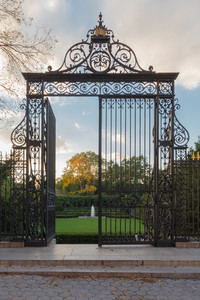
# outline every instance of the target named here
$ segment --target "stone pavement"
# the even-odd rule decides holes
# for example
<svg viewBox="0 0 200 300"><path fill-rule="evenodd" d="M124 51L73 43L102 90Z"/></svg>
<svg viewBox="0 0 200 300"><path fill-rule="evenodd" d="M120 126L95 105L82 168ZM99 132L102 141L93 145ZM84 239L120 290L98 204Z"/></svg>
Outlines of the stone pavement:
<svg viewBox="0 0 200 300"><path fill-rule="evenodd" d="M26 266L29 265L56 265L67 266L78 265L121 266L161 266L176 267L181 266L200 267L200 248L194 248L156 247L149 245L133 245L111 246L104 246L101 248L94 244L87 245L81 244L76 245L68 244L63 245L52 245L47 247L15 248L0 248L0 265L12 265L17 264Z"/></svg>
<svg viewBox="0 0 200 300"><path fill-rule="evenodd" d="M80 299L85 300L101 299L105 300L114 299L130 300L128 299L139 300L160 300L165 299L174 300L179 299L192 300L196 300L200 298L200 281L196 279L190 280L186 279L182 280L168 279L140 279L138 278L126 280L122 278L99 278L82 276L84 277L71 278L62 276L57 277L53 276L46 277L35 275L0 275L0 300L20 300L24 299L31 300L46 300L51 299L55 300L70 299L76 300Z"/></svg>
<svg viewBox="0 0 200 300"><path fill-rule="evenodd" d="M115 299L129 300L168 299L172 300L177 299L200 299L200 248L195 248L191 249L187 248L155 248L151 246L138 245L136 246L105 246L99 249L97 245L51 245L51 246L40 248L0 248L0 300L12 300L27 299L42 300L51 299L55 300L64 299L93 299L102 299L104 300Z"/></svg>
<svg viewBox="0 0 200 300"><path fill-rule="evenodd" d="M131 277L167 278L200 279L200 248L155 248L149 245L125 246L105 246L99 249L97 245L73 245L67 244L65 245L52 245L47 247L23 248L0 248L0 274L36 275L79 276L84 275L100 277L105 276L112 278L113 276L130 278Z"/></svg>

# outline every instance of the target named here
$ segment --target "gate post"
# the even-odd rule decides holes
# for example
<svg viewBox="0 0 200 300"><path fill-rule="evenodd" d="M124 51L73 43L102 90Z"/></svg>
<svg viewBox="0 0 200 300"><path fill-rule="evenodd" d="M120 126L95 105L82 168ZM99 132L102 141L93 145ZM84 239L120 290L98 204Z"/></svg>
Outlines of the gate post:
<svg viewBox="0 0 200 300"><path fill-rule="evenodd" d="M156 102L155 105L155 127L154 131L155 141L154 139L155 147L155 161L154 172L155 186L154 184L155 192L155 232L155 246L169 246L174 245L174 81L172 80L162 82L158 81Z"/></svg>
<svg viewBox="0 0 200 300"><path fill-rule="evenodd" d="M54 114L48 99L45 99L46 113L46 133L45 131L46 138L45 151L44 155L45 169L46 180L45 189L45 202L44 219L45 225L44 223L45 229L45 245L48 245L51 240L55 237L55 205L56 201L55 184L55 166L56 156L55 158L56 151L55 147L56 131L56 122Z"/></svg>
<svg viewBox="0 0 200 300"><path fill-rule="evenodd" d="M99 97L99 157L98 166L99 170L98 175L99 173L98 184L98 246L101 247L102 245L102 176L101 178L102 170L102 157L101 159L102 151L102 99L103 98Z"/></svg>
<svg viewBox="0 0 200 300"><path fill-rule="evenodd" d="M158 228L158 208L159 190L159 183L158 185L159 177L159 142L158 144L159 139L158 135L159 135L158 129L159 119L159 99L156 95L154 107L154 127L153 131L154 141L154 246L157 246L158 238L158 233L159 235Z"/></svg>

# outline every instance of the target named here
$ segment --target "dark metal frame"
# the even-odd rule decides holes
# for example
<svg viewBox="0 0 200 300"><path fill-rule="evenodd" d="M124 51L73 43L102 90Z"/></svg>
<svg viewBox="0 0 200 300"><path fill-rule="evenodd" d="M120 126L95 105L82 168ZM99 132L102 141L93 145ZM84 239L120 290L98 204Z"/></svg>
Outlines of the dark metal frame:
<svg viewBox="0 0 200 300"><path fill-rule="evenodd" d="M185 129L176 118L175 111L178 105L175 99L174 82L179 73L154 73L152 65L145 71L139 64L136 56L131 48L115 39L113 32L105 27L100 13L99 24L93 29L88 31L86 39L74 45L67 51L63 63L59 69L54 72L49 65L47 73L22 73L27 83L26 115L24 119L11 135L15 150L20 152L26 161L26 175L21 181L27 187L23 191L23 196L26 200L26 225L26 245L43 245L48 243L54 235L54 225L55 185L54 181L55 167L51 165L50 161L55 160L55 152L51 150L55 140L55 121L46 97L55 96L99 96L99 231L99 245L117 243L152 243L156 246L165 245L174 245L176 228L175 219L175 211L174 154L180 152L182 148L187 147L189 136ZM116 189L111 192L107 189L103 190L102 183L102 124L103 110L102 101L111 101L116 98L120 101L124 100L130 102L136 98L139 104L144 99L153 101L154 112L153 137L154 153L151 178L151 197L153 197L153 203L147 204L153 224L151 235L135 237L136 228L131 232L120 232L120 236L109 232L102 233L102 223L103 217L102 212L106 214L107 206L103 204L102 191L112 194L117 193L119 198L112 201L114 211L124 209L123 197L131 199L128 206L129 211L135 204L134 199L138 197L133 190ZM141 204L138 199L137 209L141 210ZM132 216L129 212L128 217L131 223ZM106 220L112 217L104 214ZM140 223L142 222L141 213L139 213ZM119 104L119 111L124 110ZM20 164L19 169L25 166Z"/></svg>

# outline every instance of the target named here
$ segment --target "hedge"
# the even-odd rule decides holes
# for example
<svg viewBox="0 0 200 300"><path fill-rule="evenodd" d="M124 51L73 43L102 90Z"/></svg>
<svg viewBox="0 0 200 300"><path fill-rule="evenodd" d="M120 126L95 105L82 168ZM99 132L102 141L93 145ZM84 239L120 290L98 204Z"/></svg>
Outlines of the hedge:
<svg viewBox="0 0 200 300"><path fill-rule="evenodd" d="M72 207L80 207L84 208L87 207L91 207L92 205L97 206L98 204L98 195L83 195L85 196L79 195L56 195L56 209L57 211L61 211L64 209Z"/></svg>
<svg viewBox="0 0 200 300"><path fill-rule="evenodd" d="M90 216L91 212L91 206L94 205L95 207L95 215L98 216L98 195L82 195L76 194L78 195L56 195L56 217L59 218L75 218L81 216L86 216L84 215ZM124 218L125 216L124 211L121 215L119 210L116 211L112 209L110 212L108 209L106 214L103 207L103 209L102 214L111 217ZM114 199L118 197L118 195L113 195L103 194L102 197L102 205L109 202L111 198ZM128 209L126 212L126 217L130 217L130 213ZM134 215L133 211L131 215Z"/></svg>
<svg viewBox="0 0 200 300"><path fill-rule="evenodd" d="M71 235L69 234L57 233L56 236L56 244L91 244L97 244L98 242L98 235L90 234L85 234L87 235L81 234L75 234Z"/></svg>
<svg viewBox="0 0 200 300"><path fill-rule="evenodd" d="M80 194L74 195L70 195L66 194L68 195L56 195L56 211L63 211L63 210L76 207L77 208L87 208L92 206L93 205L97 207L98 205L98 195L78 195ZM113 199L118 197L118 195L114 195L102 194L102 204L107 203L112 199L111 198Z"/></svg>

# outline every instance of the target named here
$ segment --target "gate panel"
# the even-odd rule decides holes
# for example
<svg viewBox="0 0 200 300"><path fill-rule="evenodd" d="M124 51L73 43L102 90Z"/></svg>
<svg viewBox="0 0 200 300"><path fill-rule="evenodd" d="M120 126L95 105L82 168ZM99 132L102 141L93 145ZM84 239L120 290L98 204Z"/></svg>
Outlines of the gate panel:
<svg viewBox="0 0 200 300"><path fill-rule="evenodd" d="M155 120L156 124L155 129L155 187L156 208L155 215L156 221L155 240L158 246L166 245L167 246L173 245L174 241L174 167L173 169L174 161L174 97L170 95L162 95L156 99L156 105ZM172 92L172 83L160 83L159 87L160 89L160 93L162 93L162 88L166 87L166 89Z"/></svg>
<svg viewBox="0 0 200 300"><path fill-rule="evenodd" d="M46 102L47 112L47 131L46 164L46 180L47 184L46 191L47 189L46 197L47 195L46 205L46 209L45 213L46 213L45 219L46 239L46 244L47 244L54 238L55 234L55 202L56 198L55 193L55 159L56 161L55 153L56 149L55 148L56 128L55 117L53 111L49 102L47 98Z"/></svg>
<svg viewBox="0 0 200 300"><path fill-rule="evenodd" d="M107 98L99 98L100 104L99 108L100 120L100 147L99 151L100 157L100 171L99 188L100 192L99 199L100 232L99 245L103 244L120 243L153 243L154 225L153 173L154 159L153 129L154 125L154 98L113 98Z"/></svg>
<svg viewBox="0 0 200 300"><path fill-rule="evenodd" d="M44 133L45 107L44 100L41 96L40 98L27 99L27 163L26 186L26 233L25 244L28 246L43 245L44 235L44 208L45 204L44 185L45 178L44 177L44 140L45 138Z"/></svg>
<svg viewBox="0 0 200 300"><path fill-rule="evenodd" d="M40 246L47 245L54 235L55 231L55 216L54 212L55 202L55 128L55 119L52 110L48 101L42 97L40 98L32 98L27 100L27 163L26 186L26 222L25 226L26 230L26 240L25 244L32 246L36 245Z"/></svg>

